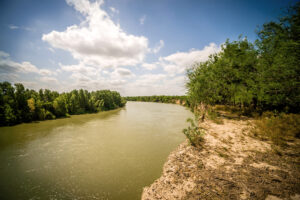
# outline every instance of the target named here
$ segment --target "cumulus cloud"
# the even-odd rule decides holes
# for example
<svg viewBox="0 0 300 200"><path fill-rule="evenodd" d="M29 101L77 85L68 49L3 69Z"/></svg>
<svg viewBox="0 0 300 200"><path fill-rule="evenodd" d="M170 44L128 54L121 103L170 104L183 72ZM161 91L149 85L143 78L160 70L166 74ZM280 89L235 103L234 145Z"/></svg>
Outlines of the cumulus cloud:
<svg viewBox="0 0 300 200"><path fill-rule="evenodd" d="M89 76L93 76L98 74L99 73L99 69L96 68L91 66L87 66L83 63L81 63L74 65L64 65L60 63L59 62L59 67L60 65L62 71L64 71L74 73L78 73L83 74Z"/></svg>
<svg viewBox="0 0 300 200"><path fill-rule="evenodd" d="M35 73L41 75L45 75L49 76L52 75L56 75L56 72L53 72L47 69L40 69L31 63L26 61L24 62L16 62L12 60L11 59L9 54L5 52L1 51L0 52L0 72L2 75L3 77L3 74L10 75L17 73Z"/></svg>
<svg viewBox="0 0 300 200"><path fill-rule="evenodd" d="M128 69L123 68L119 68L115 70L115 72L122 76L131 76L134 74Z"/></svg>
<svg viewBox="0 0 300 200"><path fill-rule="evenodd" d="M143 15L139 20L141 25L144 25L144 23L146 19L146 15Z"/></svg>
<svg viewBox="0 0 300 200"><path fill-rule="evenodd" d="M0 52L0 58L5 58L9 57L9 54L5 52L1 51Z"/></svg>
<svg viewBox="0 0 300 200"><path fill-rule="evenodd" d="M114 86L118 86L123 85L128 81L125 80L111 80L109 83Z"/></svg>
<svg viewBox="0 0 300 200"><path fill-rule="evenodd" d="M108 81L115 84L116 86L116 83L122 83L126 82L126 79L131 79L135 77L135 74L130 71L129 69L123 68L118 68L116 69L111 73L109 78Z"/></svg>
<svg viewBox="0 0 300 200"><path fill-rule="evenodd" d="M96 66L100 68L109 67L132 66L142 62L147 51L148 47L148 39L143 36L137 36L129 34L122 30L119 24L115 24L108 15L101 7L104 1L99 1L91 2L87 0L67 0L67 3L72 6L84 16L85 20L79 25L74 25L70 26L64 31L60 32L55 30L42 36L42 40L46 41L53 47L62 49L70 52L75 59L84 64Z"/></svg>
<svg viewBox="0 0 300 200"><path fill-rule="evenodd" d="M219 52L222 48L214 43L210 43L207 47L206 45L202 50L199 50L193 49L188 52L178 52L165 57L161 57L160 59L160 63L164 70L170 74L179 74L184 73L187 68L192 66L193 64L206 61L212 53L213 54Z"/></svg>
<svg viewBox="0 0 300 200"><path fill-rule="evenodd" d="M48 70L49 69L40 69L38 73L41 75L46 76L58 75L57 74L57 72Z"/></svg>
<svg viewBox="0 0 300 200"><path fill-rule="evenodd" d="M144 63L143 62L142 67L148 70L153 70L157 68L157 64L155 63Z"/></svg>
<svg viewBox="0 0 300 200"><path fill-rule="evenodd" d="M41 77L39 80L45 83L50 84L56 83L57 85L58 81L55 77L43 76L45 77Z"/></svg>

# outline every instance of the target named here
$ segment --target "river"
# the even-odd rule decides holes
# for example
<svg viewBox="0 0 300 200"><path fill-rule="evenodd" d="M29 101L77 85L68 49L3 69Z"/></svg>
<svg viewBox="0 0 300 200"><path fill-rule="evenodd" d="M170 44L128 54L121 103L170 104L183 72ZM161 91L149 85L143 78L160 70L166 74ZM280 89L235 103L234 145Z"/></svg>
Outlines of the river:
<svg viewBox="0 0 300 200"><path fill-rule="evenodd" d="M161 175L163 165L169 153L185 140L182 130L187 126L186 119L194 116L189 110L181 106L172 104L137 102L127 102L127 106L121 109L93 114L75 115L69 118L22 124L16 126L0 128L0 199L30 199L34 200L41 199L108 199L129 200L140 199L143 187L148 186Z"/></svg>

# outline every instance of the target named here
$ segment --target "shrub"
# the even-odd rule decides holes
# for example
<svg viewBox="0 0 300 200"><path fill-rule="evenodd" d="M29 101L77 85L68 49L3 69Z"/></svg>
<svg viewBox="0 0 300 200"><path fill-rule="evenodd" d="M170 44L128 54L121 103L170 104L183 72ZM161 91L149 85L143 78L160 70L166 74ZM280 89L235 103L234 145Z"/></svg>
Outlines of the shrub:
<svg viewBox="0 0 300 200"><path fill-rule="evenodd" d="M196 146L201 145L201 144L204 140L204 135L205 133L203 129L198 126L196 126L194 120L188 117L187 122L190 122L190 126L188 128L184 129L183 128L183 132L188 139L190 143L192 146Z"/></svg>

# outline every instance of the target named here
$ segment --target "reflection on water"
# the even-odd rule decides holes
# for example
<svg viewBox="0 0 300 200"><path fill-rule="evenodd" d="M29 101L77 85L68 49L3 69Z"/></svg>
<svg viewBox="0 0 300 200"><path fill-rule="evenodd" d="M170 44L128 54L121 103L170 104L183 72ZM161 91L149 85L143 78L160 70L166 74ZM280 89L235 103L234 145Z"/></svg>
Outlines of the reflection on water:
<svg viewBox="0 0 300 200"><path fill-rule="evenodd" d="M143 188L151 183L160 176L163 164L169 153L180 143L185 139L181 131L186 125L185 118L192 117L192 113L179 105L152 103L128 102L125 108L117 110L95 114L78 115L69 118L19 125L12 127L0 127L0 199L134 199L139 199Z"/></svg>

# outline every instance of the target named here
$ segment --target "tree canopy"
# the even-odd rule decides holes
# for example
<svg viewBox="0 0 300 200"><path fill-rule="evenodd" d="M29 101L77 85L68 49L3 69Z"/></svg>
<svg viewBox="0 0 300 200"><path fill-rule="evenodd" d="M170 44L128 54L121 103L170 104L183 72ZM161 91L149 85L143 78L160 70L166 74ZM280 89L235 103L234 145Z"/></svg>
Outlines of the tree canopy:
<svg viewBox="0 0 300 200"><path fill-rule="evenodd" d="M238 41L231 41L227 40L222 46L222 50L218 53L210 56L209 60L205 62L197 64L187 71L188 80L187 85L189 98L192 104L204 103L209 104L223 104L244 107L251 107L262 110L276 110L290 112L299 112L300 98L300 84L299 80L300 74L300 40L300 20L299 16L300 8L300 2L290 9L287 16L280 18L279 22L270 22L263 25L261 29L257 31L258 39L253 43L249 42L246 38L239 37Z"/></svg>
<svg viewBox="0 0 300 200"><path fill-rule="evenodd" d="M8 125L12 125L24 122L28 122L38 120L54 119L59 117L63 117L74 114L92 113L102 111L109 110L124 106L126 102L117 91L104 90L88 92L89 91L81 89L79 90L74 90L70 92L59 93L55 91L45 90L41 89L37 92L33 90L25 89L23 85L19 83L12 85L8 82L2 82L0 85L0 126Z"/></svg>

